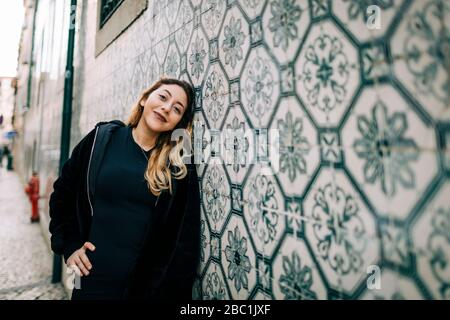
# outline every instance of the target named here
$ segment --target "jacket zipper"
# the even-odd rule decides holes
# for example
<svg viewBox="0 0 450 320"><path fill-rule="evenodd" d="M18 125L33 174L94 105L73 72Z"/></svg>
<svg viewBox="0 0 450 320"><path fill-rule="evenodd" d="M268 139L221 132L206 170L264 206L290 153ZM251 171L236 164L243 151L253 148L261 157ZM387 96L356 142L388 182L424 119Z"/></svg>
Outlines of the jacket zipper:
<svg viewBox="0 0 450 320"><path fill-rule="evenodd" d="M94 138L94 141L91 150L91 152L88 165L87 174L87 194L88 200L91 210L91 216L93 216L93 209L89 194L89 180L90 166L93 154L93 152L95 144L98 131L98 127L97 126Z"/></svg>

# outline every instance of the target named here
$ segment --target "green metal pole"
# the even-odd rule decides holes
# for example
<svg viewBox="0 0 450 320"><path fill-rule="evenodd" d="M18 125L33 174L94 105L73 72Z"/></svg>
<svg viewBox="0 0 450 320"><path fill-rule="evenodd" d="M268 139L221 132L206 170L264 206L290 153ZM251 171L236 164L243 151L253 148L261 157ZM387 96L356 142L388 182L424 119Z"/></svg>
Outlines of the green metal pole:
<svg viewBox="0 0 450 320"><path fill-rule="evenodd" d="M59 173L61 173L62 167L69 157L70 151L71 122L72 110L73 82L73 63L75 32L75 19L77 4L77 0L71 0L69 31L68 41L67 58L65 73L64 95L63 100L62 122L60 150ZM54 254L53 267L52 283L56 283L61 281L62 263L62 256Z"/></svg>

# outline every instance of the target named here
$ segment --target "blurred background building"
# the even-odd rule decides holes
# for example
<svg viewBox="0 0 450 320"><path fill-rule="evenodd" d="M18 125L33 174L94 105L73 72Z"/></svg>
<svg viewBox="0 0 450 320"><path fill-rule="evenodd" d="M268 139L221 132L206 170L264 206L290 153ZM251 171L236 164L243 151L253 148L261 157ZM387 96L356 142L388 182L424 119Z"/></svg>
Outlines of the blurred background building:
<svg viewBox="0 0 450 320"><path fill-rule="evenodd" d="M16 87L17 82L15 77L0 77L0 146L6 145L10 144L14 135L13 120L14 105L15 101Z"/></svg>
<svg viewBox="0 0 450 320"><path fill-rule="evenodd" d="M125 118L139 93L162 75L184 78L194 85L196 95L195 152L201 159L204 149L213 148L207 162L198 166L202 196L202 259L194 292L197 299L450 299L450 113L449 93L450 55L450 2L446 0L402 0L380 1L346 0L223 0L176 0L172 1L118 0L79 1L69 0L25 0L26 16L21 40L14 121L18 134L14 141L15 167L26 181L34 168L39 172L44 196L40 202L42 231L48 236L48 198L62 161L82 137L99 121ZM267 145L269 128L280 131L278 171L271 175L261 175L261 166L266 166L271 155ZM214 161L228 157L242 159L253 150L259 163L220 164ZM232 130L221 146L218 134L227 128ZM13 85L2 79L2 89L13 90ZM64 269L55 262L55 274ZM246 129L252 129L253 136L244 136Z"/></svg>

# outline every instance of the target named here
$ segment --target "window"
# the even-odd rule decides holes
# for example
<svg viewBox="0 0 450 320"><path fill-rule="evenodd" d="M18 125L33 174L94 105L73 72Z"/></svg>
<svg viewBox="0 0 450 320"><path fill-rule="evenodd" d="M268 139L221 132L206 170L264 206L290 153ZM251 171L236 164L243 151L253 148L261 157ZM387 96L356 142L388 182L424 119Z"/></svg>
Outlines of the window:
<svg viewBox="0 0 450 320"><path fill-rule="evenodd" d="M147 0L98 0L97 15L97 26L95 50L95 55L97 56L111 44L116 39L144 12L147 7Z"/></svg>
<svg viewBox="0 0 450 320"><path fill-rule="evenodd" d="M99 21L100 25L100 28L104 27L103 26L121 4L122 4L123 0L101 0L100 17Z"/></svg>

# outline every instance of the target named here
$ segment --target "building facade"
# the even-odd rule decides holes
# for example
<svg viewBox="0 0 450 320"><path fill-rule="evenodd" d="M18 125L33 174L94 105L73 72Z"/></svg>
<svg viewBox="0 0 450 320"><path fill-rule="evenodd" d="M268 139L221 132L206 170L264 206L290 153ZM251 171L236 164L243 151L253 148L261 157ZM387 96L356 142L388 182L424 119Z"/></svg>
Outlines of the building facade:
<svg viewBox="0 0 450 320"><path fill-rule="evenodd" d="M450 299L450 201L447 196L450 192L450 105L449 101L450 39L450 3L446 0L403 0L381 1L339 0L274 0L76 1L75 15L70 16L71 1L39 0L35 12L30 78L19 76L19 94L29 101L21 116L22 129L16 151L22 154L20 166L24 174L37 167L47 197L58 171L65 71L69 27L75 27L73 90L70 144L71 148L100 121L126 118L139 93L162 75L184 78L195 86L196 104L194 144L196 158L204 161L197 166L202 198L202 256L193 296L200 299ZM48 216L48 197L42 201L42 216Z"/></svg>
<svg viewBox="0 0 450 320"><path fill-rule="evenodd" d="M0 77L0 147L6 145L11 145L12 140L13 138L11 134L14 132L13 123L13 117L15 100L16 88L17 82L15 77Z"/></svg>

